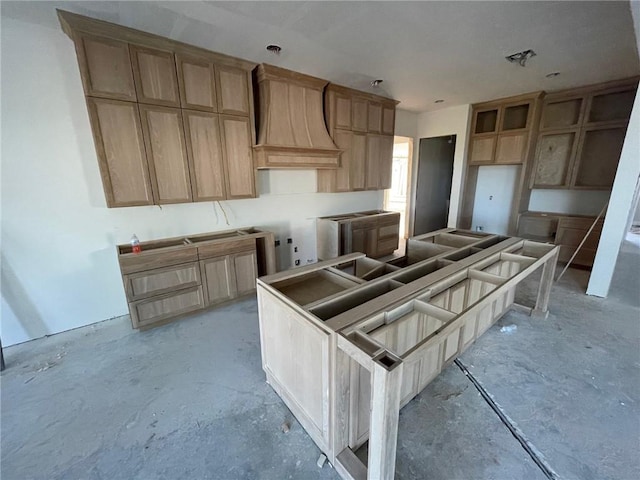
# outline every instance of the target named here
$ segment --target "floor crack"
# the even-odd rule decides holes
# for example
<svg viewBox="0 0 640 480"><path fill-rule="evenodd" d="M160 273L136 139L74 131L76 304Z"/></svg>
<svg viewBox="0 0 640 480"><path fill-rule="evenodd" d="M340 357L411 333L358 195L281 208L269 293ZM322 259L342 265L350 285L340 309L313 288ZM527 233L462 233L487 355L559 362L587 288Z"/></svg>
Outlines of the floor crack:
<svg viewBox="0 0 640 480"><path fill-rule="evenodd" d="M486 402L497 415L501 421L518 441L546 477L550 480L560 480L559 475L553 470L540 451L527 440L524 434L508 416L504 412L501 406L495 402L493 398L459 359L456 359L454 362L475 387Z"/></svg>

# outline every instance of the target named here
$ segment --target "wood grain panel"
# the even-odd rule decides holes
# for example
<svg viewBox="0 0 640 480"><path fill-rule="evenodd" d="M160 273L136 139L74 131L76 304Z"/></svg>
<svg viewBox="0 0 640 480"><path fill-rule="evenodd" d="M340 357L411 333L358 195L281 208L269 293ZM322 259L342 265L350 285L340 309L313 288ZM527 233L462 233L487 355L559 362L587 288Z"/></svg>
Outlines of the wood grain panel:
<svg viewBox="0 0 640 480"><path fill-rule="evenodd" d="M566 132L562 133L541 135L538 140L535 163L535 171L533 181L533 186L555 187L567 186L569 182L569 170L575 150L575 132Z"/></svg>
<svg viewBox="0 0 640 480"><path fill-rule="evenodd" d="M380 170L380 165L379 163L381 147L381 136L379 135L368 134L367 137L366 164L365 175L366 180L365 187L368 190L375 190L379 188Z"/></svg>
<svg viewBox="0 0 640 480"><path fill-rule="evenodd" d="M176 54L176 62L181 104L183 108L208 111L214 112L217 111L217 103L214 66L211 62L201 58L180 54Z"/></svg>
<svg viewBox="0 0 640 480"><path fill-rule="evenodd" d="M201 281L200 276L200 270L198 264L194 263L185 264L163 268L132 274L125 277L125 288L128 300L132 301L163 293L180 288L185 288L200 285Z"/></svg>
<svg viewBox="0 0 640 480"><path fill-rule="evenodd" d="M352 130L356 132L367 132L368 126L368 102L366 99L354 97L352 100Z"/></svg>
<svg viewBox="0 0 640 480"><path fill-rule="evenodd" d="M379 134L382 130L382 105L377 102L371 102L370 100L368 107L368 127L367 131L370 133L375 133Z"/></svg>
<svg viewBox="0 0 640 480"><path fill-rule="evenodd" d="M222 151L220 126L218 114L183 110L185 132L193 200L198 201L220 200L226 198L224 163Z"/></svg>
<svg viewBox="0 0 640 480"><path fill-rule="evenodd" d="M495 135L490 137L472 137L471 144L470 163L492 163L494 158L494 152L496 144L496 139Z"/></svg>
<svg viewBox="0 0 640 480"><path fill-rule="evenodd" d="M339 94L335 94L335 128L340 128L349 130L351 127L352 112L351 109L351 97L345 96Z"/></svg>
<svg viewBox="0 0 640 480"><path fill-rule="evenodd" d="M237 293L240 296L255 291L256 289L257 268L256 255L256 251L251 251L244 253L234 255L233 260L236 279Z"/></svg>
<svg viewBox="0 0 640 480"><path fill-rule="evenodd" d="M393 156L394 136L382 136L380 137L379 166L379 173L378 188L383 189L387 189L391 188L393 163Z"/></svg>
<svg viewBox="0 0 640 480"><path fill-rule="evenodd" d="M138 102L150 104L174 107L180 107L179 92L174 54L170 52L138 46L130 45L132 60L133 73L137 92Z"/></svg>
<svg viewBox="0 0 640 480"><path fill-rule="evenodd" d="M144 327L161 321L168 318L184 314L204 308L204 302L202 288L200 285L189 289L182 290L168 294L154 297L136 302L130 304L130 311L134 328Z"/></svg>
<svg viewBox="0 0 640 480"><path fill-rule="evenodd" d="M87 102L106 200L109 207L116 207L153 204L153 197L150 177L137 104L112 100L92 98L87 98Z"/></svg>
<svg viewBox="0 0 640 480"><path fill-rule="evenodd" d="M178 203L191 201L192 197L189 171L181 110L167 107L140 105L142 125L156 203Z"/></svg>
<svg viewBox="0 0 640 480"><path fill-rule="evenodd" d="M577 98L555 102L551 102L544 105L543 109L541 122L542 128L561 128L574 126L578 124L583 100L582 98Z"/></svg>
<svg viewBox="0 0 640 480"><path fill-rule="evenodd" d="M219 113L248 116L250 114L249 87L248 73L241 69L228 66L216 65L215 69L217 77L218 91L218 109Z"/></svg>
<svg viewBox="0 0 640 480"><path fill-rule="evenodd" d="M255 177L252 154L252 144L250 120L248 118L225 115L220 116L222 131L223 153L225 161L227 180L227 197L231 199L238 198L250 198L255 196Z"/></svg>
<svg viewBox="0 0 640 480"><path fill-rule="evenodd" d="M498 135L495 159L495 163L502 164L518 164L523 163L526 159L526 151L528 134L526 132L517 134L502 135Z"/></svg>
<svg viewBox="0 0 640 480"><path fill-rule="evenodd" d="M395 106L383 106L382 111L382 134L389 135L394 135L395 131Z"/></svg>
<svg viewBox="0 0 640 480"><path fill-rule="evenodd" d="M132 101L137 99L135 89L128 43L84 33L77 33L75 37L76 49L85 95Z"/></svg>
<svg viewBox="0 0 640 480"><path fill-rule="evenodd" d="M200 266L202 273L203 283L205 294L205 301L207 305L211 305L226 301L235 298L237 293L234 267L232 258L229 254L221 257L217 257L200 261Z"/></svg>
<svg viewBox="0 0 640 480"><path fill-rule="evenodd" d="M363 134L354 133L352 139L350 162L350 172L349 176L350 184L350 188L355 191L364 190L366 185L365 173L366 169L367 136Z"/></svg>

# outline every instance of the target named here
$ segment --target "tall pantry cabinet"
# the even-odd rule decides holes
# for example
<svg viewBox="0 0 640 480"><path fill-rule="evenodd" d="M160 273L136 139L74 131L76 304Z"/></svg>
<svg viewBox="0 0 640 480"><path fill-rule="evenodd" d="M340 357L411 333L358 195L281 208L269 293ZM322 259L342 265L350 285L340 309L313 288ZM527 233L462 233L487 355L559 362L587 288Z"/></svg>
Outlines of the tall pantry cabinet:
<svg viewBox="0 0 640 480"><path fill-rule="evenodd" d="M256 197L252 152L255 134L251 74L255 64L154 35L63 11L57 11L63 30L74 41L94 138L107 205L113 207L191 202Z"/></svg>

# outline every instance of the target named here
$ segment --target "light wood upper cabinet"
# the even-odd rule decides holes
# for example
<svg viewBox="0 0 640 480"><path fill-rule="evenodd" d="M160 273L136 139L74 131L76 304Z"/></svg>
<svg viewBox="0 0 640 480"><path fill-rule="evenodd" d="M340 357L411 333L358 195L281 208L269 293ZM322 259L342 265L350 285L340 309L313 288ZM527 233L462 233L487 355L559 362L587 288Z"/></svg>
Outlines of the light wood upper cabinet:
<svg viewBox="0 0 640 480"><path fill-rule="evenodd" d="M366 154L367 148L367 134L353 133L352 140L350 160L350 189L356 191L365 189Z"/></svg>
<svg viewBox="0 0 640 480"><path fill-rule="evenodd" d="M381 138L379 135L369 134L367 138L366 165L365 178L365 188L368 190L377 190L379 186L380 171L381 167L379 160L381 155Z"/></svg>
<svg viewBox="0 0 640 480"><path fill-rule="evenodd" d="M608 189L612 188L627 129L626 124L609 127L597 127L585 129L583 133L582 143L577 156L577 161L573 171L572 188L603 189Z"/></svg>
<svg viewBox="0 0 640 480"><path fill-rule="evenodd" d="M378 189L387 189L391 188L392 178L393 156L394 137L384 135L380 137L380 142L379 173Z"/></svg>
<svg viewBox="0 0 640 480"><path fill-rule="evenodd" d="M142 103L175 107L180 107L180 100L174 55L172 52L131 45L130 48L132 59L133 73L137 92L138 102Z"/></svg>
<svg viewBox="0 0 640 480"><path fill-rule="evenodd" d="M227 198L248 198L255 197L255 177L251 147L251 127L249 118L226 115L220 115L223 144L223 154L225 159L227 179Z"/></svg>
<svg viewBox="0 0 640 480"><path fill-rule="evenodd" d="M353 135L351 132L343 131L336 131L334 138L337 147L343 150L343 152L340 157L341 166L335 171L336 179L335 191L342 192L350 190L350 174L352 150L352 143Z"/></svg>
<svg viewBox="0 0 640 480"><path fill-rule="evenodd" d="M138 108L136 103L88 97L87 102L107 205L111 207L120 207L153 204L153 197Z"/></svg>
<svg viewBox="0 0 640 480"><path fill-rule="evenodd" d="M351 127L354 132L367 132L368 128L368 101L363 98L353 97L352 100L352 127Z"/></svg>
<svg viewBox="0 0 640 480"><path fill-rule="evenodd" d="M191 187L181 110L167 107L140 105L140 112L152 182L156 204L188 202L192 200Z"/></svg>
<svg viewBox="0 0 640 480"><path fill-rule="evenodd" d="M351 128L352 113L351 110L351 99L348 95L335 94L335 128L350 130Z"/></svg>
<svg viewBox="0 0 640 480"><path fill-rule="evenodd" d="M368 127L367 131L370 133L381 133L382 129L382 105L377 102L371 102L370 100L368 107Z"/></svg>
<svg viewBox="0 0 640 480"><path fill-rule="evenodd" d="M534 170L530 184L531 188L562 188L567 186L569 182L570 168L575 157L576 139L577 133L571 130L561 131L562 132L541 134L538 139L536 151Z"/></svg>
<svg viewBox="0 0 640 480"><path fill-rule="evenodd" d="M495 163L500 164L520 164L525 161L528 135L527 133L517 133L513 134L502 134L498 136L495 157Z"/></svg>
<svg viewBox="0 0 640 480"><path fill-rule="evenodd" d="M217 101L215 81L215 73L213 63L201 58L180 54L176 54L176 62L181 104L183 108L209 111L213 112L217 111Z"/></svg>
<svg viewBox="0 0 640 480"><path fill-rule="evenodd" d="M491 136L489 137L478 137L472 138L471 142L470 163L492 163L494 159L494 155L496 144L496 136Z"/></svg>
<svg viewBox="0 0 640 480"><path fill-rule="evenodd" d="M384 105L382 109L382 133L386 135L394 135L395 131L395 106Z"/></svg>
<svg viewBox="0 0 640 480"><path fill-rule="evenodd" d="M220 128L218 115L212 113L183 110L183 116L192 190L193 200L198 201L221 200L226 198L225 177Z"/></svg>
<svg viewBox="0 0 640 480"><path fill-rule="evenodd" d="M216 71L218 90L218 110L220 113L237 115L249 115L251 111L250 107L249 86L249 76L247 72L241 69L228 66L216 65Z"/></svg>
<svg viewBox="0 0 640 480"><path fill-rule="evenodd" d="M76 48L81 75L86 95L99 97L133 101L137 99L134 83L129 48L126 42L106 38L79 32L76 36Z"/></svg>

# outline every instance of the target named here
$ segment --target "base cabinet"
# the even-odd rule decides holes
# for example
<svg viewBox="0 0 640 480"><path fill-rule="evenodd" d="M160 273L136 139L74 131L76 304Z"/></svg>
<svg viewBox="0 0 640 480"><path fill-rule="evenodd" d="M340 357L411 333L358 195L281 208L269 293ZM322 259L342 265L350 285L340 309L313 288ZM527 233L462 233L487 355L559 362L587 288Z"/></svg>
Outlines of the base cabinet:
<svg viewBox="0 0 640 480"><path fill-rule="evenodd" d="M145 328L164 323L174 318L212 306L255 292L257 276L275 273L275 247L273 233L251 228L237 230L166 239L141 243L141 253L132 253L130 245L118 245L118 257L133 328Z"/></svg>

